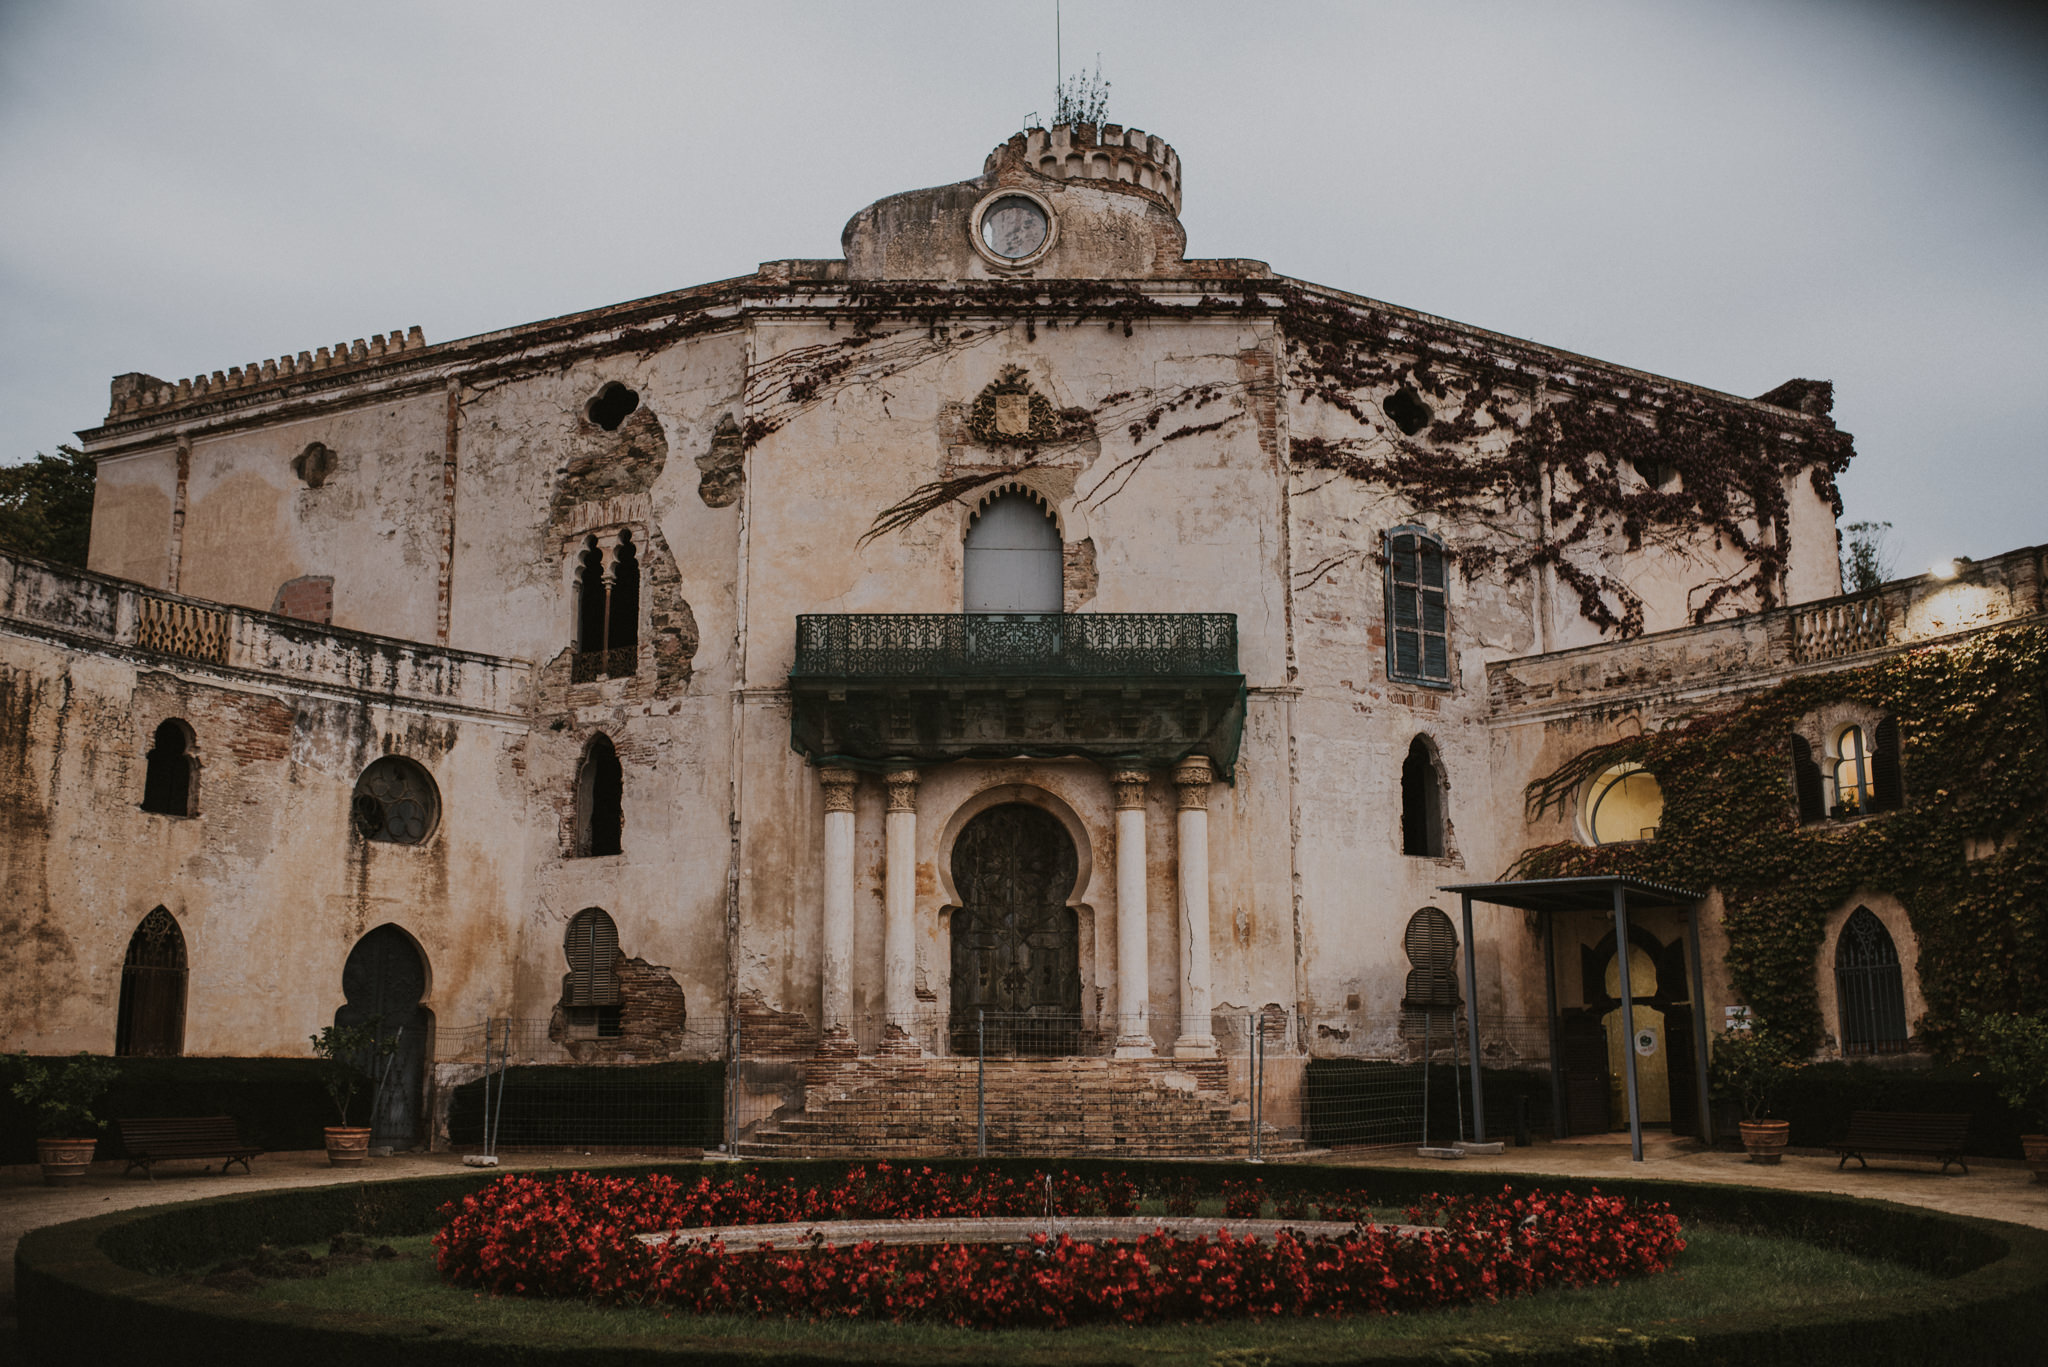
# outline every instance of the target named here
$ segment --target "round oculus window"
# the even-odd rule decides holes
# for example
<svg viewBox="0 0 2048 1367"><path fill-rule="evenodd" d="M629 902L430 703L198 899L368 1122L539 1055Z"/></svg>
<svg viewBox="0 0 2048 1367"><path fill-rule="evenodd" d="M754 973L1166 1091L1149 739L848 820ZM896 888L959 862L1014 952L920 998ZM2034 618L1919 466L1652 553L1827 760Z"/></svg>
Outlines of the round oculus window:
<svg viewBox="0 0 2048 1367"><path fill-rule="evenodd" d="M1020 260L1031 255L1044 245L1049 235L1049 223L1045 210L1031 199L1018 195L1008 195L992 203L981 216L980 233L984 246L995 255L1010 260Z"/></svg>

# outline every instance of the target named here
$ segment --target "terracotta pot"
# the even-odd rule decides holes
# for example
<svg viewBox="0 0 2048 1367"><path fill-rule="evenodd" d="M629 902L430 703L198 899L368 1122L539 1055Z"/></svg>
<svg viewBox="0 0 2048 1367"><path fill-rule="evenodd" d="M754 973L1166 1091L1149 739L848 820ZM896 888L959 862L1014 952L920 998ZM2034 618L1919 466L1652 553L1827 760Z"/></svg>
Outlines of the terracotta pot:
<svg viewBox="0 0 2048 1367"><path fill-rule="evenodd" d="M96 1138L70 1139L47 1139L39 1138L36 1142L45 1185L74 1185L82 1182L92 1161L97 1142Z"/></svg>
<svg viewBox="0 0 2048 1367"><path fill-rule="evenodd" d="M2048 1134L2025 1134L2020 1137L2026 1163L2033 1174L2035 1183L2048 1184Z"/></svg>
<svg viewBox="0 0 2048 1367"><path fill-rule="evenodd" d="M330 1163L336 1166L350 1166L362 1164L367 1157L371 1132L370 1127L325 1127L324 1136Z"/></svg>
<svg viewBox="0 0 2048 1367"><path fill-rule="evenodd" d="M1750 1121L1745 1119L1738 1126L1746 1150L1752 1163L1774 1165L1779 1163L1789 1141L1789 1122L1773 1120Z"/></svg>

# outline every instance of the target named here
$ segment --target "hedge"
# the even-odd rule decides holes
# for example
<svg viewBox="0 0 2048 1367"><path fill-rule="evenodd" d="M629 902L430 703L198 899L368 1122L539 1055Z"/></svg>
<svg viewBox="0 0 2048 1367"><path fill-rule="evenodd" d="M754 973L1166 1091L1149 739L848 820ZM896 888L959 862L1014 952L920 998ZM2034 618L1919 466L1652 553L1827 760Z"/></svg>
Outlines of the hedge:
<svg viewBox="0 0 2048 1367"><path fill-rule="evenodd" d="M93 1109L103 1119L231 1115L245 1141L271 1151L318 1149L323 1146L322 1127L338 1123L334 1108L320 1082L320 1063L313 1058L125 1057L115 1059L120 1075ZM5 1085L0 1085L0 1163L23 1164L36 1162L32 1116ZM117 1156L118 1142L111 1122L102 1136L101 1157ZM0 1080L10 1084L19 1073L11 1066L0 1065Z"/></svg>
<svg viewBox="0 0 2048 1367"><path fill-rule="evenodd" d="M511 1067L491 1080L492 1101L498 1113L497 1144L510 1146L647 1145L714 1147L723 1140L725 1064L721 1061L678 1061L628 1066L533 1065ZM480 1078L453 1090L448 1120L451 1143L457 1147L481 1143L485 1081ZM504 1090L502 1104L496 1098L501 1078Z"/></svg>
<svg viewBox="0 0 2048 1367"><path fill-rule="evenodd" d="M296 1367L321 1367L386 1359L431 1365L726 1362L800 1364L860 1360L898 1365L989 1363L988 1353L905 1342L681 1340L652 1346L639 1339L599 1346L550 1340L544 1331L463 1336L365 1311L329 1313L217 1292L178 1277L255 1247L316 1242L346 1227L385 1237L429 1232L443 1203L492 1179L490 1174L468 1173L408 1181L273 1192L121 1213L30 1232L16 1253L21 1342L30 1360L55 1366L134 1361L142 1344L152 1365L286 1360ZM1289 1167L1260 1170L1270 1194L1348 1189L1367 1181L1375 1202L1399 1205L1428 1194L1491 1191L1508 1182L1554 1189L1599 1189L1669 1203L1683 1219L1785 1234L1819 1244L1888 1257L1941 1278L1923 1290L1871 1304L1731 1315L1634 1336L1624 1356L1635 1363L1817 1367L1829 1363L2014 1362L2036 1360L2048 1319L2048 1232L1847 1197L1715 1185L1626 1180L1595 1183L1547 1176L1429 1170ZM1381 1363L1459 1360L1563 1367L1620 1354L1620 1344L1527 1333L1508 1340L1368 1343L1344 1354L1342 1360ZM1238 1165L1076 1159L1052 1164L1083 1174L1122 1170L1146 1186L1190 1172L1221 1178L1246 1172ZM1295 1349L1276 1331L1270 1364L1333 1362L1329 1349ZM833 1180L849 1166L841 1161L774 1164L796 1180ZM1040 1160L986 1160L979 1165L1018 1176L1050 1166ZM725 1165L666 1164L637 1171L730 1173ZM1071 1362L1054 1333L1032 1361ZM1139 1332L1132 1336L1132 1357L1160 1360ZM931 1167L975 1166L971 1160L932 1160Z"/></svg>

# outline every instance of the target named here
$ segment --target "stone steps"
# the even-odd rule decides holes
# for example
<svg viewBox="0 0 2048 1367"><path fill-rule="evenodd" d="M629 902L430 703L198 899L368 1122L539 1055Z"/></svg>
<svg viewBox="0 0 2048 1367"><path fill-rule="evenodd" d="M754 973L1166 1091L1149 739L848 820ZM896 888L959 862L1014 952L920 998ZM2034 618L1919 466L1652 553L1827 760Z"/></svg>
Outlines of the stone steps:
<svg viewBox="0 0 2048 1367"><path fill-rule="evenodd" d="M886 1057L822 1057L805 1062L805 1106L758 1125L742 1138L739 1151L745 1156L909 1157L977 1152L977 1083L983 1088L989 1153L1007 1155L1243 1156L1249 1143L1247 1105L1229 1096L1227 1064L1221 1060L1062 1058L989 1060L984 1073L974 1058ZM1262 1151L1279 1157L1302 1149L1299 1140L1283 1139L1268 1126L1262 1138Z"/></svg>

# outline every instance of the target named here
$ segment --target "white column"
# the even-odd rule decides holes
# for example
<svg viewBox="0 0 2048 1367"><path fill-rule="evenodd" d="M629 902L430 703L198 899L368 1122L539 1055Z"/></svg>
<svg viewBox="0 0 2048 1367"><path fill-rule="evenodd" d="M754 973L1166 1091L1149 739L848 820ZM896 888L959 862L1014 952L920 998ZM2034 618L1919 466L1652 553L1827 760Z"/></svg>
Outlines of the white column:
<svg viewBox="0 0 2048 1367"><path fill-rule="evenodd" d="M1143 769L1118 769L1109 774L1115 794L1116 822L1118 1036L1115 1051L1117 1057L1151 1057L1155 1052L1149 1021L1149 955L1147 939L1147 876L1145 799L1149 773Z"/></svg>
<svg viewBox="0 0 2048 1367"><path fill-rule="evenodd" d="M912 1031L916 1009L915 982L916 792L919 775L914 769L889 772L885 778L888 798L885 825L884 1007L886 1023L882 1048L885 1053L920 1052Z"/></svg>
<svg viewBox="0 0 2048 1367"><path fill-rule="evenodd" d="M823 1051L844 1051L852 1042L852 963L854 930L855 852L855 821L854 800L858 776L855 770L825 767L818 772L825 796L823 917L821 930Z"/></svg>
<svg viewBox="0 0 2048 1367"><path fill-rule="evenodd" d="M1208 794L1213 775L1209 759L1196 755L1178 765L1173 776L1179 792L1178 835L1178 899L1180 919L1180 1034L1173 1049L1176 1057L1214 1057L1218 1049L1211 1030L1211 974L1209 932Z"/></svg>

